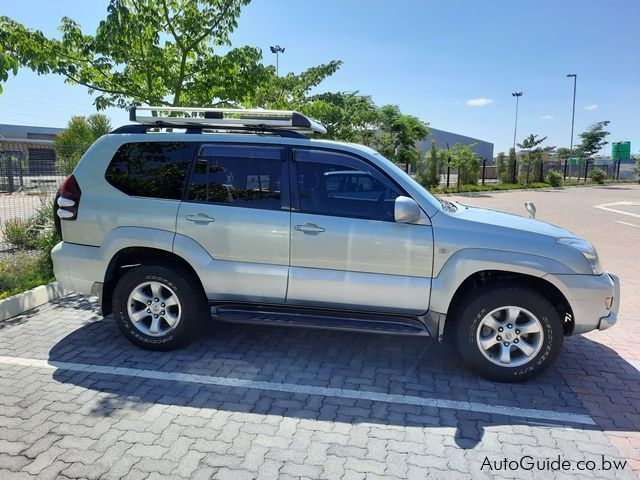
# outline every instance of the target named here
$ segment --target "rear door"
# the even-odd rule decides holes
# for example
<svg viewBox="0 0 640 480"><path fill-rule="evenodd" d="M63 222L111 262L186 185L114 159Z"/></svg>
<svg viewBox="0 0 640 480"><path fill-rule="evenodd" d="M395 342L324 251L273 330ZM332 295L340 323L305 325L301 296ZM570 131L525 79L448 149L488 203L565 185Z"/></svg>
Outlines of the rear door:
<svg viewBox="0 0 640 480"><path fill-rule="evenodd" d="M346 153L317 149L294 148L291 179L292 177L291 254L291 264L287 300L289 304L418 314L428 310L432 268L433 240L431 225L398 223L394 222L394 205L396 197L407 194L381 171L363 159Z"/></svg>
<svg viewBox="0 0 640 480"><path fill-rule="evenodd" d="M234 144L211 143L200 146L186 199L181 203L177 218L177 233L189 237L205 248L213 260L206 272L199 272L209 299L278 303L284 303L286 295L290 239L290 212L288 202L288 189L281 186L288 185L287 148L276 145Z"/></svg>

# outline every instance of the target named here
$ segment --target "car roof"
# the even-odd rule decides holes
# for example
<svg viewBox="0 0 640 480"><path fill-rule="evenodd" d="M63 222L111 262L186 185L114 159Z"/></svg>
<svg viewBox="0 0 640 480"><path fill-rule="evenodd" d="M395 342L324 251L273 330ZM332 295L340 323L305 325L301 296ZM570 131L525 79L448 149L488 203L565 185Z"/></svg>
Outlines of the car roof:
<svg viewBox="0 0 640 480"><path fill-rule="evenodd" d="M119 144L146 142L178 142L218 143L255 144L265 144L320 147L361 153L376 154L375 150L361 144L322 139L318 139L301 136L297 137L292 137L272 135L263 135L255 133L214 133L151 132L147 133L114 133L106 135Z"/></svg>

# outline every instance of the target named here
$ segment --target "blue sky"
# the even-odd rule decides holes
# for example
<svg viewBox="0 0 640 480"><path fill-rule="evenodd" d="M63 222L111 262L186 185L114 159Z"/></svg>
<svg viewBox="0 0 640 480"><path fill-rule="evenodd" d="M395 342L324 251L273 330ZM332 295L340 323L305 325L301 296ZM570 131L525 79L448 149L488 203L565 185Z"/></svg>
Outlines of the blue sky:
<svg viewBox="0 0 640 480"><path fill-rule="evenodd" d="M640 150L640 45L637 34L640 23L640 2L636 0L562 0L511 1L503 0L432 1L326 0L319 2L284 0L254 0L242 13L232 40L235 46L246 44L262 48L267 62L276 63L268 45L279 44L287 49L280 59L280 72L295 71L334 59L344 60L343 68L320 86L322 91L357 91L372 96L377 104L395 103L405 112L419 116L433 127L495 142L495 152L506 151L513 141L514 101L510 92L521 91L518 140L533 132L547 137L550 145L569 146L573 82L564 75L577 72L576 134L598 120L611 120L609 141L631 140L634 153ZM25 69L7 82L0 98L0 123L64 126L71 115L93 113L92 99L83 87L65 85L61 77L38 76ZM80 22L87 32L92 32L105 14L107 0L81 0L0 0L0 12L54 36L61 17L68 15ZM124 111L108 110L114 126L128 122Z"/></svg>

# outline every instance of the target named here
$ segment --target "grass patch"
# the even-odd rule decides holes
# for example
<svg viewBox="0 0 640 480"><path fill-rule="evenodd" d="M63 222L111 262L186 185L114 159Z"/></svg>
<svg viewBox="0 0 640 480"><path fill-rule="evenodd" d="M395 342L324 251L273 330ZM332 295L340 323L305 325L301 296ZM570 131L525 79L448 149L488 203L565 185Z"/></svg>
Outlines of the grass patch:
<svg viewBox="0 0 640 480"><path fill-rule="evenodd" d="M48 256L50 255L40 251L18 251L10 255L0 259L0 300L50 282L53 280L53 274Z"/></svg>

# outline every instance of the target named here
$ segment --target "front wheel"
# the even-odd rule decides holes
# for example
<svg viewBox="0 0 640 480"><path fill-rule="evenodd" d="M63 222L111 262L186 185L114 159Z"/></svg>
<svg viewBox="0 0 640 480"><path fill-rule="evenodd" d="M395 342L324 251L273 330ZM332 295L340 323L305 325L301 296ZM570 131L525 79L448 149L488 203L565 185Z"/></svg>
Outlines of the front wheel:
<svg viewBox="0 0 640 480"><path fill-rule="evenodd" d="M119 280L114 290L113 299L113 313L119 328L132 343L150 350L168 350L185 346L191 339L199 322L207 316L208 312L206 298L200 287L188 272L177 266L170 268L158 265L141 265L126 272Z"/></svg>
<svg viewBox="0 0 640 480"><path fill-rule="evenodd" d="M563 343L563 333L562 322L559 313L547 299L536 291L526 287L511 287L505 286L486 289L472 299L467 298L468 304L462 308L456 320L456 342L459 353L472 370L491 380L506 382L523 382L540 374L553 363L559 354Z"/></svg>

